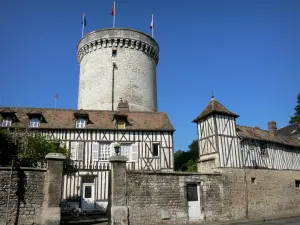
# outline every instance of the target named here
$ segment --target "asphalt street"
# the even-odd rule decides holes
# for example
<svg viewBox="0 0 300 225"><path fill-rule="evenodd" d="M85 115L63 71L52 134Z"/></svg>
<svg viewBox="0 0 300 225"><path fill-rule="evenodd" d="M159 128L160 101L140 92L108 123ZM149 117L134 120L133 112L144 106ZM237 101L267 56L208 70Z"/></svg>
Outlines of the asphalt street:
<svg viewBox="0 0 300 225"><path fill-rule="evenodd" d="M300 225L300 217L294 217L290 218L280 219L273 220L269 220L257 222L252 222L242 223L240 224L257 225L278 225L283 224L296 225Z"/></svg>

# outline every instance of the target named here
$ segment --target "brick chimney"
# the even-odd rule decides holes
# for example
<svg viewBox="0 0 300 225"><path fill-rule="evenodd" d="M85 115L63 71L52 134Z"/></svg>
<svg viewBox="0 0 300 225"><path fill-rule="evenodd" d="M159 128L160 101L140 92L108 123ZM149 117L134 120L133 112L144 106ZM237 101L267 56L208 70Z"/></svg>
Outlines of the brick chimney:
<svg viewBox="0 0 300 225"><path fill-rule="evenodd" d="M270 133L270 134L275 135L277 134L277 126L275 121L269 121L268 124L268 129Z"/></svg>
<svg viewBox="0 0 300 225"><path fill-rule="evenodd" d="M118 104L117 111L124 112L128 112L129 110L129 105L127 101L123 101L121 97L120 100Z"/></svg>

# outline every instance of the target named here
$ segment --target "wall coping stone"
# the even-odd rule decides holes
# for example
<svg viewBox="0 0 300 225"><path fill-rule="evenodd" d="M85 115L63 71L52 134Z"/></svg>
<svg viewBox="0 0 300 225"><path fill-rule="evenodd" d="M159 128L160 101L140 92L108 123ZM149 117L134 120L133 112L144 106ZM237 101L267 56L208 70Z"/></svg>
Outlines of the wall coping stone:
<svg viewBox="0 0 300 225"><path fill-rule="evenodd" d="M182 172L166 171L139 171L135 170L135 171L130 170L130 172L128 169L127 173L131 173L144 174L149 174L164 175L168 174L169 175L179 175L177 176L183 175L187 175L185 176L190 175L190 176L197 175L209 175L220 176L223 174L218 172L212 173L205 173L189 172Z"/></svg>
<svg viewBox="0 0 300 225"><path fill-rule="evenodd" d="M67 158L65 156L60 153L48 153L45 158L48 160L64 160Z"/></svg>
<svg viewBox="0 0 300 225"><path fill-rule="evenodd" d="M20 167L21 170L34 171L39 171L46 172L47 170L47 168L43 168L29 167ZM10 172L11 168L12 167L0 167L0 170L9 170ZM12 170L15 171L15 169Z"/></svg>
<svg viewBox="0 0 300 225"><path fill-rule="evenodd" d="M125 156L115 155L117 156L113 156L109 158L109 161L112 162L124 162L128 161L128 158Z"/></svg>

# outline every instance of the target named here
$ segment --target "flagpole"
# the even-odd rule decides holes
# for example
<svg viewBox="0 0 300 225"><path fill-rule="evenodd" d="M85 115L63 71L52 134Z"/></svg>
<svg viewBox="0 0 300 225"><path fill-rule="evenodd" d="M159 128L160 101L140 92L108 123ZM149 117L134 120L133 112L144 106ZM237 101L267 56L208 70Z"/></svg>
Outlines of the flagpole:
<svg viewBox="0 0 300 225"><path fill-rule="evenodd" d="M84 25L85 27L84 20L85 14L83 14L82 25L82 36L83 38L84 30Z"/></svg>
<svg viewBox="0 0 300 225"><path fill-rule="evenodd" d="M55 97L55 110L56 108L56 95Z"/></svg>
<svg viewBox="0 0 300 225"><path fill-rule="evenodd" d="M113 11L114 9L113 22L113 28L115 28L115 19L116 11L115 2L114 0Z"/></svg>
<svg viewBox="0 0 300 225"><path fill-rule="evenodd" d="M153 24L152 31L152 38L154 38L154 26L153 13L152 14L152 20Z"/></svg>

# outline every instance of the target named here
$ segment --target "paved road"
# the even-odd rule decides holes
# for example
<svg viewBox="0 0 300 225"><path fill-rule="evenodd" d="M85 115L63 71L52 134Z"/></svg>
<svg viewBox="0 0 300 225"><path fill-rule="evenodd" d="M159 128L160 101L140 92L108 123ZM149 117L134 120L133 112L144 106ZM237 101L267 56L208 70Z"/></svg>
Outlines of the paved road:
<svg viewBox="0 0 300 225"><path fill-rule="evenodd" d="M253 222L243 223L241 224L256 225L278 225L282 224L295 225L300 225L300 217L292 217L294 218L281 219L273 220L257 222Z"/></svg>

